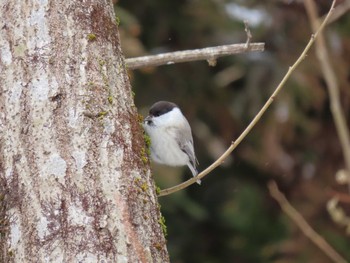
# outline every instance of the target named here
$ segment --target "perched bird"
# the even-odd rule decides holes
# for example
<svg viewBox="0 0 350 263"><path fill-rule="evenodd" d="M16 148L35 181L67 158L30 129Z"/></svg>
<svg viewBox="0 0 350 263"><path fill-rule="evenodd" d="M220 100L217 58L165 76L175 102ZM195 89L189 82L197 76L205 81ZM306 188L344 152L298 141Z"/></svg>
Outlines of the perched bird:
<svg viewBox="0 0 350 263"><path fill-rule="evenodd" d="M196 166L198 162L195 155L191 130L190 126L188 122L177 105L171 102L165 101L159 101L152 105L149 111L149 115L144 120L144 128L146 132L150 137L151 141L150 152L151 150L151 159L158 163L173 166L182 166L187 165L195 177L198 173ZM200 179L196 182L200 185Z"/></svg>

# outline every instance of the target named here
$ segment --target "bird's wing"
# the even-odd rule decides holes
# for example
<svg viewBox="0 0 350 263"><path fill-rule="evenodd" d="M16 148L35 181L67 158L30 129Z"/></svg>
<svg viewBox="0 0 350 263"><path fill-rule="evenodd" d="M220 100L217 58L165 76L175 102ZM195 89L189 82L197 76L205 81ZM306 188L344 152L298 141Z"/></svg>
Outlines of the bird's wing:
<svg viewBox="0 0 350 263"><path fill-rule="evenodd" d="M176 135L175 137L178 144L181 150L187 154L189 158L190 163L193 167L195 171L198 163L198 161L196 158L194 150L193 141L191 130L189 125L187 121L181 129L176 129Z"/></svg>
<svg viewBox="0 0 350 263"><path fill-rule="evenodd" d="M192 142L188 141L186 143L180 144L180 149L188 155L190 160L191 164L195 167L197 163L196 158L194 152L194 148Z"/></svg>

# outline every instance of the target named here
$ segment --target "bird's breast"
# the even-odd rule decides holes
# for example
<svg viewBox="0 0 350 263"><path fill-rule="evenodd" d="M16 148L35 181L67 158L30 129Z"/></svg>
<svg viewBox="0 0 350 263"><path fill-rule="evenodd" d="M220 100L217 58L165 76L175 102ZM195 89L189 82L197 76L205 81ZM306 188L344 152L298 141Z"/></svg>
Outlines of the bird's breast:
<svg viewBox="0 0 350 263"><path fill-rule="evenodd" d="M168 130L159 128L152 129L154 128L150 127L146 131L151 139L151 158L156 162L172 166L182 166L187 164L189 160L187 154L182 151L179 146L176 140L176 136Z"/></svg>

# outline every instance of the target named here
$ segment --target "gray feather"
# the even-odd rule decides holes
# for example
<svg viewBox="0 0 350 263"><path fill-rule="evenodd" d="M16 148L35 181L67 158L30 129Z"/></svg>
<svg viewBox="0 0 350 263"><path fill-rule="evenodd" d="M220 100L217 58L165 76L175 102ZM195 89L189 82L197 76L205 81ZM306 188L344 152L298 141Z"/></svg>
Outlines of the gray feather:
<svg viewBox="0 0 350 263"><path fill-rule="evenodd" d="M189 163L187 164L193 175L195 177L198 173L196 166L197 166L198 162L195 155L193 143L193 140L190 126L186 120L183 127L180 129L176 129L176 135L175 137L178 144L181 150L185 153L186 153L189 158ZM201 180L197 180L197 184L201 184Z"/></svg>

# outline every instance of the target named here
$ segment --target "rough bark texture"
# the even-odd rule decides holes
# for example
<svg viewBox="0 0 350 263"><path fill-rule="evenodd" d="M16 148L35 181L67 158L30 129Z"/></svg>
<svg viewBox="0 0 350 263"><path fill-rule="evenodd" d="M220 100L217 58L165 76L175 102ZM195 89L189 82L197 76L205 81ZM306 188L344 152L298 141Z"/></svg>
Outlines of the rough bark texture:
<svg viewBox="0 0 350 263"><path fill-rule="evenodd" d="M0 262L169 262L160 222L160 215L141 130L121 52L116 22L111 2L101 0L73 1L41 0L19 1L5 0L0 5L0 173L0 252Z"/></svg>

